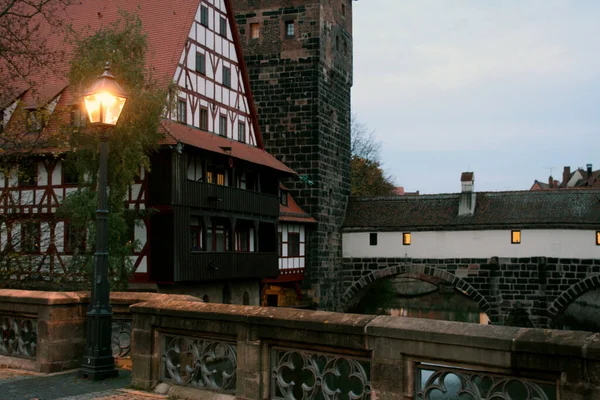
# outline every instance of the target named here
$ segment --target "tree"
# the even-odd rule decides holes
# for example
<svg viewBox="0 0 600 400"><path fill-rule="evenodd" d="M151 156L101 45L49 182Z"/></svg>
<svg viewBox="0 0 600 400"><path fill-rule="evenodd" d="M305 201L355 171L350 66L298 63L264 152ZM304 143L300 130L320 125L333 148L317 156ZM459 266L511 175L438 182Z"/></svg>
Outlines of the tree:
<svg viewBox="0 0 600 400"><path fill-rule="evenodd" d="M383 170L380 158L381 143L376 138L376 134L374 130L370 130L363 124L357 121L356 116L353 116L351 127L351 156L350 165L351 187L351 195L356 196L378 196L393 195L395 188L392 177Z"/></svg>
<svg viewBox="0 0 600 400"><path fill-rule="evenodd" d="M109 140L110 147L108 173L109 190L108 201L110 213L109 218L109 267L113 286L120 287L126 285L133 266L130 256L136 246L133 236L133 224L148 212L125 209L124 199L130 186L143 169L150 171L149 155L157 149L159 137L158 128L169 97L169 92L174 86L168 77L155 77L152 69L146 66L147 39L138 15L122 12L118 20L94 33L86 35L79 32L71 32L74 50L69 73L69 89L78 98L103 69L106 61L110 62L112 72L130 95L118 124L111 132ZM58 214L58 218L68 218L76 229L88 229L89 242L95 242L94 223L96 203L96 195L99 134L93 128L69 125L62 128L68 132L68 146L74 150L67 155L67 163L72 163L77 171L80 183L78 191L68 196L63 203ZM87 257L79 260L80 268L87 268L91 273L92 257L91 251Z"/></svg>
<svg viewBox="0 0 600 400"><path fill-rule="evenodd" d="M47 70L57 64L64 54L58 49L52 49L48 48L46 39L51 30L62 29L61 10L68 4L68 0L2 0L0 4L0 76L2 80L2 91L0 95L0 108L4 107L6 102L11 101L22 91L33 87L32 75L41 69Z"/></svg>

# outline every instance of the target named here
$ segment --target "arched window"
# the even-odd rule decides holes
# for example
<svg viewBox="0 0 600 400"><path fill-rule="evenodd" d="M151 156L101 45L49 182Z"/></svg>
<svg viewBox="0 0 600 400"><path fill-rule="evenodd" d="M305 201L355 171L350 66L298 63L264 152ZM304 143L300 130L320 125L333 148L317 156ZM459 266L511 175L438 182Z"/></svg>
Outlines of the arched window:
<svg viewBox="0 0 600 400"><path fill-rule="evenodd" d="M249 294L246 290L243 295L243 305L249 305L250 303Z"/></svg>
<svg viewBox="0 0 600 400"><path fill-rule="evenodd" d="M231 302L231 292L230 288L228 284L225 284L223 288L223 304L230 304Z"/></svg>
<svg viewBox="0 0 600 400"><path fill-rule="evenodd" d="M209 297L208 295L204 295L202 299L203 299L203 302L208 303L210 302Z"/></svg>

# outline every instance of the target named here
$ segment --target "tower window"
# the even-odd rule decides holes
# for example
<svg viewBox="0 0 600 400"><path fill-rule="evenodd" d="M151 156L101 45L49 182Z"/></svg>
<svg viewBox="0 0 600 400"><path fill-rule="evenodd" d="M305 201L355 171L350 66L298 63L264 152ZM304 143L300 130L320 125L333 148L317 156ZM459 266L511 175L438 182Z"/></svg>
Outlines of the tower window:
<svg viewBox="0 0 600 400"><path fill-rule="evenodd" d="M410 245L411 243L411 233L403 233L402 239L403 245Z"/></svg>
<svg viewBox="0 0 600 400"><path fill-rule="evenodd" d="M201 12L200 21L201 25L206 26L208 27L209 23L208 22L208 7L207 7L203 5L201 7Z"/></svg>
<svg viewBox="0 0 600 400"><path fill-rule="evenodd" d="M294 21L286 21L285 24L285 29L286 37L291 38L295 36L295 26Z"/></svg>
<svg viewBox="0 0 600 400"><path fill-rule="evenodd" d="M223 85L229 87L231 87L231 69L227 67L223 67Z"/></svg>
<svg viewBox="0 0 600 400"><path fill-rule="evenodd" d="M369 242L371 246L376 246L377 244L377 233L370 233L369 236Z"/></svg>
<svg viewBox="0 0 600 400"><path fill-rule="evenodd" d="M206 73L206 59L205 54L201 53L197 52L199 53L196 53L196 72L198 72L201 74L205 75Z"/></svg>
<svg viewBox="0 0 600 400"><path fill-rule="evenodd" d="M521 242L521 231L519 230L512 230L511 233L511 243L514 244L520 244Z"/></svg>
<svg viewBox="0 0 600 400"><path fill-rule="evenodd" d="M260 35L259 24L257 23L254 23L250 24L250 35L251 39L259 39Z"/></svg>

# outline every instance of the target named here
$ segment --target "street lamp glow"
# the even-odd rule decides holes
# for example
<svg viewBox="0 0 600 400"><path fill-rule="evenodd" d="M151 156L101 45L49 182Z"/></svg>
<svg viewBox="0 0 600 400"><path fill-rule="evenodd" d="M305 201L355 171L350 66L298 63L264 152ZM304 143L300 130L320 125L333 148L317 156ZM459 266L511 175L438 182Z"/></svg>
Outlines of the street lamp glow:
<svg viewBox="0 0 600 400"><path fill-rule="evenodd" d="M84 102L90 123L97 126L113 126L117 123L127 98L127 94L116 81L109 69L109 63L106 63L105 70L103 74L97 78L84 95Z"/></svg>

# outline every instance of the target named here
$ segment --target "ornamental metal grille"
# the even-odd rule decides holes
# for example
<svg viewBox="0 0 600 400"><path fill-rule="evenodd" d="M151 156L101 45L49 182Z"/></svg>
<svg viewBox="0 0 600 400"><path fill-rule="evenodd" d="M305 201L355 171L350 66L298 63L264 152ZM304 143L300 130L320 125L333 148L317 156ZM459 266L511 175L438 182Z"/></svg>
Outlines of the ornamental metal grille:
<svg viewBox="0 0 600 400"><path fill-rule="evenodd" d="M7 316L0 316L0 331L1 335L0 350L0 354L15 357L34 359L36 358L37 338L37 333L38 323L36 319Z"/></svg>
<svg viewBox="0 0 600 400"><path fill-rule="evenodd" d="M130 356L131 346L131 338L132 332L131 321L125 320L116 320L112 319L112 349L113 357L118 358L124 358Z"/></svg>
<svg viewBox="0 0 600 400"><path fill-rule="evenodd" d="M180 385L230 392L235 392L237 372L237 352L236 345L228 342L209 339L168 335L163 335L163 348L161 368L161 378L165 381L171 381Z"/></svg>
<svg viewBox="0 0 600 400"><path fill-rule="evenodd" d="M370 361L366 359L337 355L313 352L304 350L282 349L276 348L272 350L271 365L271 386L270 391L271 399L302 400L344 400L369 399L371 395L370 372Z"/></svg>
<svg viewBox="0 0 600 400"><path fill-rule="evenodd" d="M416 369L415 380L415 398L419 400L549 400L557 400L557 383L545 383L509 376L497 375L488 373L428 364L421 364Z"/></svg>

